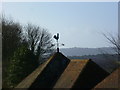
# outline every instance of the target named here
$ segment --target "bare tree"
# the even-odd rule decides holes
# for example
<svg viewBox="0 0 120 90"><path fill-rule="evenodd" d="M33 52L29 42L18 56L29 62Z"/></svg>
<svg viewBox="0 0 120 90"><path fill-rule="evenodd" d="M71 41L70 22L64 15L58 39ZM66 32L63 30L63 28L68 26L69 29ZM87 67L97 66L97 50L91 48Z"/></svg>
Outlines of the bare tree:
<svg viewBox="0 0 120 90"><path fill-rule="evenodd" d="M25 35L25 39L28 43L30 50L32 50L32 51L37 57L39 61L40 59L40 64L43 60L44 59L51 55L54 49L53 47L55 46L52 44L52 39L51 35L48 31L44 29L39 27L40 26L31 25L33 24L29 24L23 29L25 30L25 34L23 35Z"/></svg>
<svg viewBox="0 0 120 90"><path fill-rule="evenodd" d="M118 55L120 56L120 36L118 35L116 36L118 37L116 37L112 35L110 33L108 37L106 34L103 34L107 39L113 46L113 48Z"/></svg>
<svg viewBox="0 0 120 90"><path fill-rule="evenodd" d="M31 51L34 52L35 51L35 47L36 47L40 37L39 34L39 27L31 24L28 24L28 25L24 27L24 31L25 35L24 33L24 38L27 42Z"/></svg>
<svg viewBox="0 0 120 90"><path fill-rule="evenodd" d="M120 67L120 38L119 34L117 35L116 36L116 37L110 34L109 35L103 34L108 41L110 42L113 47L113 48L115 51L117 55L117 62L115 62L117 65L117 67Z"/></svg>
<svg viewBox="0 0 120 90"><path fill-rule="evenodd" d="M52 43L52 38L50 33L48 33L48 31L44 29L42 30L40 36L41 34L40 41L38 43L37 51L37 55L39 55L39 61L40 59L42 63L42 59L46 59L45 58L50 56L54 51L54 45Z"/></svg>

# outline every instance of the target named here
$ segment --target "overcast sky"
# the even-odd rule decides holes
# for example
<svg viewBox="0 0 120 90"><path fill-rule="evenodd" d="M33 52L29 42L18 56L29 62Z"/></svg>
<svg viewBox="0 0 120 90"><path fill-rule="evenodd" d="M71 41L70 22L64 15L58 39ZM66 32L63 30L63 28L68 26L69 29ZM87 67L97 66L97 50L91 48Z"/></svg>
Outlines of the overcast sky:
<svg viewBox="0 0 120 90"><path fill-rule="evenodd" d="M21 2L11 3L6 2L8 3L3 3L3 12L6 16L11 17L13 17L13 19L20 22L21 23L26 24L29 22L34 23L32 24L38 25L49 30L50 33L52 33L52 35L56 34L57 32L60 33L60 43L64 43L65 44L64 48L77 47L85 47L92 48L101 47L105 47L109 46L108 42L105 41L107 41L102 34L103 33L109 33L116 34L118 30L118 3L116 2L33 2L26 2L19 3Z"/></svg>

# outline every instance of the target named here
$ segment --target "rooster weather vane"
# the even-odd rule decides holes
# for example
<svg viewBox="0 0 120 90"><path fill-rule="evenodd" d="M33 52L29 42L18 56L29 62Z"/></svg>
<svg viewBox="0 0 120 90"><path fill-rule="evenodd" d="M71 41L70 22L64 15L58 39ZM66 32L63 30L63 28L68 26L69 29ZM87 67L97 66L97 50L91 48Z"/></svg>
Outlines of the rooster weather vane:
<svg viewBox="0 0 120 90"><path fill-rule="evenodd" d="M59 37L59 33L56 34L58 35L54 35L54 39L56 39L57 43L57 52L59 52L59 45L58 41ZM64 46L66 45L62 43L61 45Z"/></svg>
<svg viewBox="0 0 120 90"><path fill-rule="evenodd" d="M58 35L54 35L55 40L56 38L57 44L57 52L59 52L59 45L58 41L59 37L59 33L56 34Z"/></svg>

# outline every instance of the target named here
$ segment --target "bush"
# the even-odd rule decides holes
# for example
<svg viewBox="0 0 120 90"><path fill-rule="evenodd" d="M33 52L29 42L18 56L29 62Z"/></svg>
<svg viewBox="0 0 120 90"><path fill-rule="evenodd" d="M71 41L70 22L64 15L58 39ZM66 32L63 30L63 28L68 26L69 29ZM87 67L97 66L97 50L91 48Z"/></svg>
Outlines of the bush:
<svg viewBox="0 0 120 90"><path fill-rule="evenodd" d="M28 75L38 66L38 63L35 57L35 56L32 51L31 51L25 46L21 46L21 47L16 50L18 51L15 51L13 56L10 60L10 64L8 68L8 73L7 71L8 75L7 80L7 85L11 88L15 87L19 82L20 82Z"/></svg>

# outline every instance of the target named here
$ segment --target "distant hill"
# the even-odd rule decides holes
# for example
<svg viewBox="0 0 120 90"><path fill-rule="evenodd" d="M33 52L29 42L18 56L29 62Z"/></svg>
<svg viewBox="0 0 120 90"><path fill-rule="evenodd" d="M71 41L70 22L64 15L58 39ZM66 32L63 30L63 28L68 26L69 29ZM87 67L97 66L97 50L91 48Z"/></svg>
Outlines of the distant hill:
<svg viewBox="0 0 120 90"><path fill-rule="evenodd" d="M113 48L109 47L97 48L80 48L77 47L73 48L61 48L60 51L70 59L92 59L94 61L103 68L109 72L115 71L113 70L116 69L118 67L117 62L116 64L118 58L116 54L115 56L115 50L114 52Z"/></svg>
<svg viewBox="0 0 120 90"><path fill-rule="evenodd" d="M115 51L110 47L96 48L80 48L77 47L73 48L61 48L60 50L64 55L69 56L80 56L87 55L91 55L104 54L102 53L109 54L115 54Z"/></svg>

